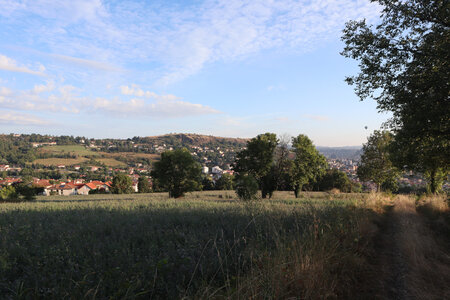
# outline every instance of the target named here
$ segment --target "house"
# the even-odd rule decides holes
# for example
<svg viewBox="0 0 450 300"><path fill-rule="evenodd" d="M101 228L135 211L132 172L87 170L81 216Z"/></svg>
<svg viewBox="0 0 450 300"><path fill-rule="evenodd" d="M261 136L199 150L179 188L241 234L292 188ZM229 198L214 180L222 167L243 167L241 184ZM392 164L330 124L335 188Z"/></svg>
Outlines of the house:
<svg viewBox="0 0 450 300"><path fill-rule="evenodd" d="M71 195L76 195L78 187L75 185L71 183L63 183L61 184L56 184L44 189L44 195L50 195L54 193L58 195L68 196Z"/></svg>
<svg viewBox="0 0 450 300"><path fill-rule="evenodd" d="M7 171L10 169L9 165L0 165L0 172Z"/></svg>

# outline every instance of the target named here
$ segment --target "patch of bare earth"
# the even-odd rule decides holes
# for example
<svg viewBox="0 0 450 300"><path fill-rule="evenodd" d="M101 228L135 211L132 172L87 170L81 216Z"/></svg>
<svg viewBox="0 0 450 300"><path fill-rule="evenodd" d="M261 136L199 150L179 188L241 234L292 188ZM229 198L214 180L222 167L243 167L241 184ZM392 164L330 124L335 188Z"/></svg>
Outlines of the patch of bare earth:
<svg viewBox="0 0 450 300"><path fill-rule="evenodd" d="M398 196L395 200L394 206L389 209L381 226L380 233L376 242L376 249L378 253L374 263L377 271L374 275L374 298L381 299L450 299L450 256L449 248L445 246L428 226L425 218L417 213L414 197Z"/></svg>

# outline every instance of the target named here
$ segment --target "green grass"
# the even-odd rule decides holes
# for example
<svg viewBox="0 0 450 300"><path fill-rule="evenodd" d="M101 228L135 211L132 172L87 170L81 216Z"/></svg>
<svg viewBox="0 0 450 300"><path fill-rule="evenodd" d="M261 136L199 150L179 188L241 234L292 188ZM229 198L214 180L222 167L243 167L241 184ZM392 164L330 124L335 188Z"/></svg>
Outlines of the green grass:
<svg viewBox="0 0 450 300"><path fill-rule="evenodd" d="M86 146L78 145L57 145L53 146L45 146L40 149L40 151L45 152L49 152L57 154L66 153L72 153L78 156L94 155L98 155L98 153L90 150L91 149L84 147Z"/></svg>
<svg viewBox="0 0 450 300"><path fill-rule="evenodd" d="M0 203L0 294L8 298L74 298L137 298L176 299L185 296L193 298L287 298L293 296L301 298L318 298L326 294L331 298L351 298L360 292L357 287L366 266L364 257L369 248L370 232L367 228L374 213L357 197L343 195L305 194L303 199L294 199L291 193L277 193L274 200L249 203L237 202L233 191L189 193L184 199L168 199L166 194L100 195L69 197L41 197L32 203Z"/></svg>

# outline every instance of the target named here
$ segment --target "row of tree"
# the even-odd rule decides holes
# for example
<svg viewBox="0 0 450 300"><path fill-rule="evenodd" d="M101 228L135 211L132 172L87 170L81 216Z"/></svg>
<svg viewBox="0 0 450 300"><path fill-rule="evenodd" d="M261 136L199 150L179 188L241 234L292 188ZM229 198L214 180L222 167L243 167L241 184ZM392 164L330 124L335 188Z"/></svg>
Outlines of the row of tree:
<svg viewBox="0 0 450 300"><path fill-rule="evenodd" d="M345 46L342 55L357 60L361 71L355 76L346 78L348 83L355 86L355 91L361 100L369 98L376 100L378 110L391 112L393 116L386 125L391 129L392 135L388 133L375 132L365 147L360 175L368 178L372 176L379 186L391 184L391 179L397 171L390 164L394 163L398 170L412 170L424 174L428 179L428 190L434 194L440 190L442 180L447 178L450 170L450 36L450 1L440 0L371 0L381 5L381 22L375 26L367 24L365 20L353 21L348 22L342 36ZM381 144L379 149L390 148L381 153L389 153L390 159L386 160L378 153L379 159L372 160L373 149L379 140ZM373 173L370 161L379 166Z"/></svg>
<svg viewBox="0 0 450 300"><path fill-rule="evenodd" d="M170 196L175 198L183 196L185 192L198 190L225 189L235 188L239 197L247 200L255 197L260 189L262 198L271 197L275 190L293 190L297 197L302 190L329 190L335 188L345 192L359 191L361 186L350 181L344 172L329 169L325 157L319 153L309 138L305 135L299 135L290 141L285 138L280 140L274 133L264 133L248 141L245 149L237 153L237 158L233 166L236 176L225 174L214 183L209 177L202 177L200 164L196 162L189 151L184 148L164 152L161 156L161 160L155 163L152 173L153 183L153 188L162 191L168 191Z"/></svg>

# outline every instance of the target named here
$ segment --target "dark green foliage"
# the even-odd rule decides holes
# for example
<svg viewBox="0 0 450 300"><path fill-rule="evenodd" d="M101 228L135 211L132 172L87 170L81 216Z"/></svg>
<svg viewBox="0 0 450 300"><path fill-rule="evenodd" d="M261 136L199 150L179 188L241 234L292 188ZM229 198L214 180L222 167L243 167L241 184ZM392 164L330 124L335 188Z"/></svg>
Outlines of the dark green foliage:
<svg viewBox="0 0 450 300"><path fill-rule="evenodd" d="M327 163L325 157L321 155L307 136L302 134L292 139L292 144L295 154L295 160L294 158L291 174L291 182L296 198L304 186L309 183L314 183L324 174L327 168Z"/></svg>
<svg viewBox="0 0 450 300"><path fill-rule="evenodd" d="M140 176L138 180L138 192L141 193L148 193L152 191L149 181L149 179L145 176Z"/></svg>
<svg viewBox="0 0 450 300"><path fill-rule="evenodd" d="M96 188L98 189L93 189L88 192L89 195L102 194L110 194L111 192L104 190L106 189L100 188Z"/></svg>
<svg viewBox="0 0 450 300"><path fill-rule="evenodd" d="M157 179L160 187L162 187L169 192L169 196L175 198L182 197L184 193L201 189L201 165L195 161L190 153L186 148L163 152L160 160L154 164L154 169L152 172L152 176Z"/></svg>
<svg viewBox="0 0 450 300"><path fill-rule="evenodd" d="M342 38L346 45L342 54L359 61L360 73L354 77L347 78L348 84L354 84L356 93L361 99L372 98L377 101L379 111L392 111L393 117L389 124L395 136L392 148L395 157L394 162L399 168L403 168L429 174L429 190L433 193L439 191L439 177L441 173L445 178L449 172L450 160L450 45L450 3L444 0L412 0L408 1L378 0L382 7L382 22L376 27L369 26L363 21L348 22Z"/></svg>
<svg viewBox="0 0 450 300"><path fill-rule="evenodd" d="M17 138L12 135L0 135L0 164L4 163L22 166L25 166L27 162L32 162L35 158L35 151L30 143L21 138Z"/></svg>
<svg viewBox="0 0 450 300"><path fill-rule="evenodd" d="M16 201L18 200L18 196L14 187L12 186L5 186L0 188L0 200L5 201Z"/></svg>
<svg viewBox="0 0 450 300"><path fill-rule="evenodd" d="M125 174L117 174L113 179L111 188L111 192L115 194L128 194L133 192L132 187L132 181L130 177Z"/></svg>
<svg viewBox="0 0 450 300"><path fill-rule="evenodd" d="M206 191L215 190L215 186L214 182L210 176L205 176L204 178L203 176L202 182L201 182L203 190Z"/></svg>
<svg viewBox="0 0 450 300"><path fill-rule="evenodd" d="M234 176L229 174L224 174L216 181L215 185L215 189L218 190L233 190L234 188L234 184L233 179L234 181Z"/></svg>
<svg viewBox="0 0 450 300"><path fill-rule="evenodd" d="M396 180L399 175L398 169L394 166L390 157L390 151L389 153L390 146L394 138L390 132L386 131L375 131L368 139L367 143L363 145L363 154L361 155L361 159L358 165L357 175L363 181L373 181L377 186L378 191L385 189L392 191L396 191Z"/></svg>
<svg viewBox="0 0 450 300"><path fill-rule="evenodd" d="M247 174L256 179L262 191L263 198L265 198L267 194L273 192L275 185L271 182L272 176L270 174L274 158L274 152L277 146L278 142L275 134L271 133L264 133L266 134L261 134L247 142L247 148L241 151L237 154L234 170L241 175Z"/></svg>
<svg viewBox="0 0 450 300"><path fill-rule="evenodd" d="M338 189L342 192L353 192L353 185L346 173L336 169L331 169L326 172L321 178L318 183L320 191L326 191L334 189Z"/></svg>
<svg viewBox="0 0 450 300"><path fill-rule="evenodd" d="M250 174L240 174L236 176L236 180L235 187L236 193L241 200L247 201L255 199L258 191L258 183L256 179Z"/></svg>

